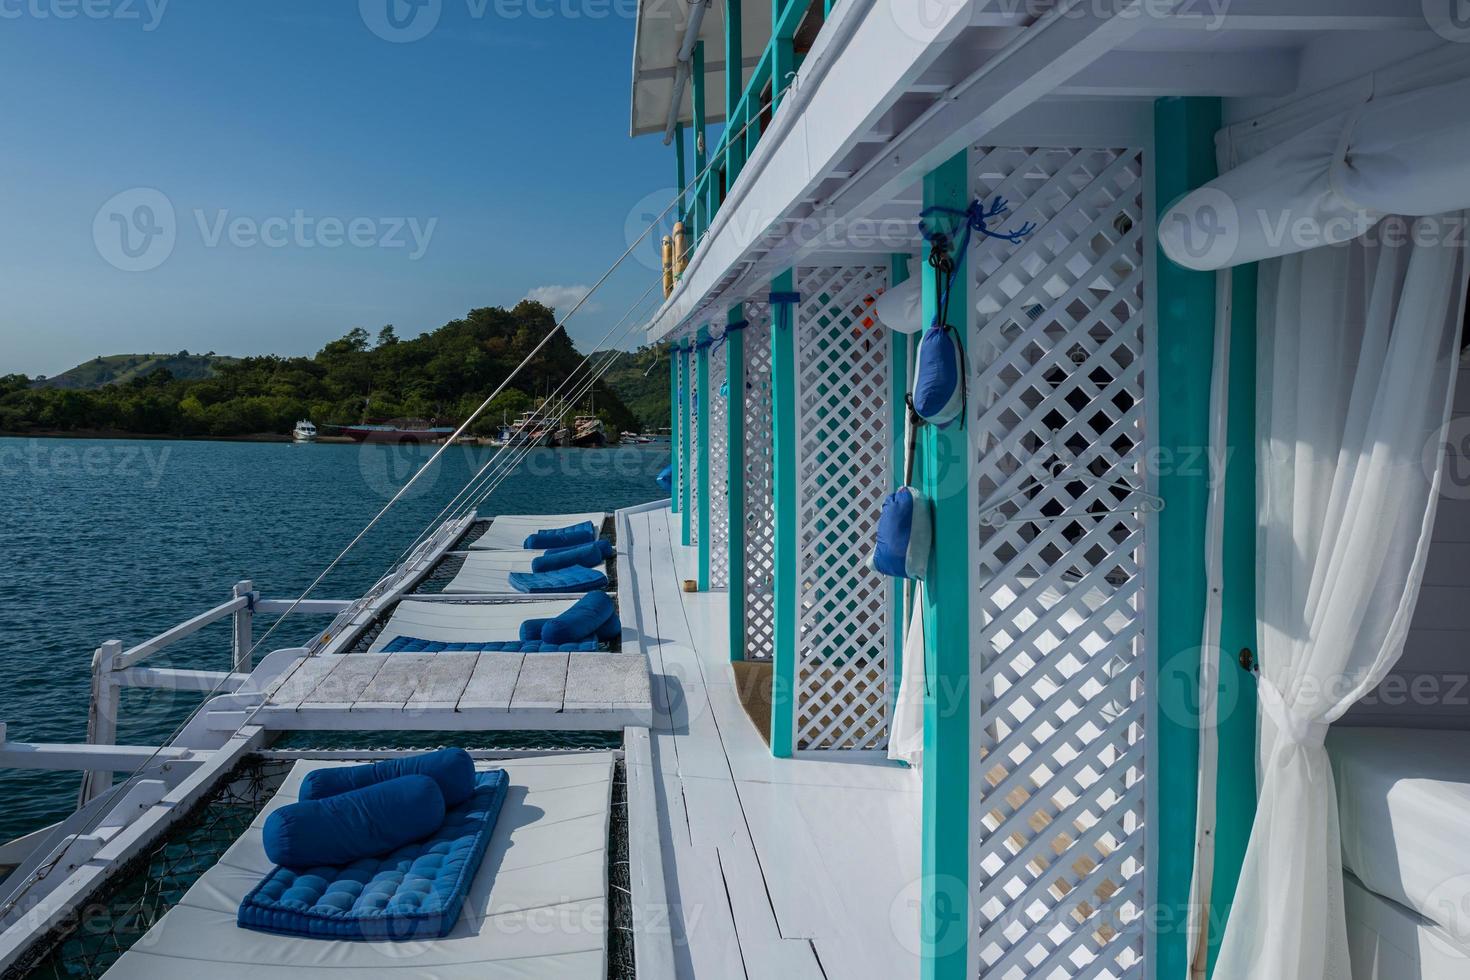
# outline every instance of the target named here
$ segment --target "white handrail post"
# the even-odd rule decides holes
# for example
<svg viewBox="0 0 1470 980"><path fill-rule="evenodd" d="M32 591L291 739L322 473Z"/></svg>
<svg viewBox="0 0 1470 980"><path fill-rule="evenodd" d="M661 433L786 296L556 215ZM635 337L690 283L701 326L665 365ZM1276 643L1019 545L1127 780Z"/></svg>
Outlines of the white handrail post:
<svg viewBox="0 0 1470 980"><path fill-rule="evenodd" d="M234 612L233 649L233 671L249 673L252 668L253 624L253 602ZM250 597L254 590L252 580L243 580L235 584L232 594L234 598Z"/></svg>
<svg viewBox="0 0 1470 980"><path fill-rule="evenodd" d="M123 651L123 644L117 640L108 640L93 654L91 692L88 718L87 743L97 745L115 745L120 700L118 684L114 676L117 661ZM108 771L85 771L83 775L79 796L78 807L84 806L110 788L115 773Z"/></svg>

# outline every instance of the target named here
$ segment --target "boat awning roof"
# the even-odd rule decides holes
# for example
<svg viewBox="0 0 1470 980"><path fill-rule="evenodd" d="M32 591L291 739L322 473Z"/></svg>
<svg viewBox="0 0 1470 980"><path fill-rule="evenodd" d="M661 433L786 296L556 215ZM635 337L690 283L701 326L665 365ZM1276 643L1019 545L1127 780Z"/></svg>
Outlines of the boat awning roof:
<svg viewBox="0 0 1470 980"><path fill-rule="evenodd" d="M693 3L688 0L639 0L635 30L631 116L631 136L665 131L670 101L673 95L678 56ZM727 3L736 0L711 0L699 33L705 47L706 122L718 122L724 120L725 63L724 46ZM771 4L766 0L751 3L740 0L742 51L741 88L752 73L770 37ZM687 86L676 118L685 124L693 121Z"/></svg>

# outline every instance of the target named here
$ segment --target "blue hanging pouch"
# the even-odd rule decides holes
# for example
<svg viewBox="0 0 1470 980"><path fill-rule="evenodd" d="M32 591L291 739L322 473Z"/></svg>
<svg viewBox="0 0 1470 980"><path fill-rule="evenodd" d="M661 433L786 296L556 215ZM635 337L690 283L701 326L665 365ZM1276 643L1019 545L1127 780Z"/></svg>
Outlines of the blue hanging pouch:
<svg viewBox="0 0 1470 980"><path fill-rule="evenodd" d="M956 330L936 323L925 331L918 345L912 399L914 409L921 418L934 425L944 427L959 418L963 411L965 402L964 381L962 375L964 368L964 355Z"/></svg>
<svg viewBox="0 0 1470 980"><path fill-rule="evenodd" d="M920 579L924 577L932 542L931 516L927 499L912 487L904 486L885 497L879 520L875 545L869 564L877 572L894 577Z"/></svg>

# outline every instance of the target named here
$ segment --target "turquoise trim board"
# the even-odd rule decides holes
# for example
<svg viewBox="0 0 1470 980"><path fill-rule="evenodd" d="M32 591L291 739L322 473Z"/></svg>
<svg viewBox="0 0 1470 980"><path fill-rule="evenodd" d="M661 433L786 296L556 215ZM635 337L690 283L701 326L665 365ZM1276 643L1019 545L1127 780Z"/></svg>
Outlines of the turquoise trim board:
<svg viewBox="0 0 1470 980"><path fill-rule="evenodd" d="M681 470L684 476L681 482L681 544L686 547L691 544L692 514L692 481L690 477L694 463L691 427L691 402L693 398L691 364L692 357L687 342L680 353L682 388L680 395L680 442L684 464Z"/></svg>
<svg viewBox="0 0 1470 980"><path fill-rule="evenodd" d="M744 400L746 396L744 353L744 330L729 331L727 326L724 343L729 391L727 410L728 505L729 509L728 538L728 574L730 654L732 660L744 660L746 645L745 603L746 563L744 479L745 440L744 421ZM743 305L737 304L729 309L727 324L736 324L744 321Z"/></svg>
<svg viewBox="0 0 1470 980"><path fill-rule="evenodd" d="M922 819L921 976L925 980L969 980L969 946L973 930L969 896L971 836L976 832L970 815L971 746L969 691L972 511L969 492L968 435L966 424L954 424L942 429L926 424L919 435L915 479L932 504L934 539L924 596L926 677L931 695L924 704L923 809ZM960 152L923 178L923 205L964 208L970 202L967 152ZM925 261L923 265L922 296L925 323L938 312L939 284L935 270ZM966 291L950 309L951 324L957 328L962 344L967 343L971 313ZM965 255L954 255L956 288L964 289L968 275Z"/></svg>
<svg viewBox="0 0 1470 980"><path fill-rule="evenodd" d="M694 46L691 57L690 83L693 129L695 173L698 179L693 203L694 225L691 241L697 241L698 236L705 231L712 216L705 208L707 194L702 189L707 186L706 108L705 95L705 62L704 41L698 41Z"/></svg>
<svg viewBox="0 0 1470 980"><path fill-rule="evenodd" d="M797 633L797 474L798 456L796 442L796 304L772 301L771 355L773 440L774 566L775 603L774 616L774 654L770 743L773 755L787 759L794 751L795 668ZM788 270L772 280L772 295L794 291L794 273Z"/></svg>
<svg viewBox="0 0 1470 980"><path fill-rule="evenodd" d="M1150 730L1154 743L1153 794L1155 910L1149 926L1154 929L1156 975L1163 978L1188 975L1188 917L1198 809L1199 710L1198 685L1208 583L1205 552L1209 482L1207 466L1170 465L1168 461L1200 459L1210 440L1210 407L1215 321L1215 274L1187 270L1172 263L1159 250L1155 260L1157 309L1154 391L1156 438L1151 457L1159 462L1154 484L1167 505L1157 516L1152 546L1156 570L1149 604L1153 610L1154 716ZM1216 98L1165 98L1154 105L1154 159L1156 220L1179 197L1216 176L1214 135L1221 125L1221 102Z"/></svg>
<svg viewBox="0 0 1470 980"><path fill-rule="evenodd" d="M1257 693L1251 678L1235 664L1241 648L1258 651L1256 608L1256 463L1255 452L1257 265L1251 264L1230 270L1231 311L1225 488L1222 552L1221 649L1221 678L1219 702L1214 860L1207 970L1211 976L1236 889L1256 811L1256 755Z"/></svg>
<svg viewBox="0 0 1470 980"><path fill-rule="evenodd" d="M742 4L738 3L727 3L724 7L724 65L729 66L743 66L741 15ZM721 136L720 145L728 148L728 153L721 163L724 171L724 188L727 193L734 184L745 159L745 141L741 139L728 140ZM727 129L732 125L730 121L738 119L738 108L744 92L744 72L727 70L724 74L725 80L725 92L724 109Z"/></svg>
<svg viewBox="0 0 1470 980"><path fill-rule="evenodd" d="M680 463L681 443L680 437L681 431L680 418L681 414L680 399L681 386L680 353L680 345L676 343L670 346L668 353L670 364L670 436L671 448L670 461L673 467L673 484L671 488L670 507L672 513L680 513L682 499L682 480Z"/></svg>
<svg viewBox="0 0 1470 980"><path fill-rule="evenodd" d="M699 591L708 591L710 583L711 545L709 530L712 498L710 456L709 452L711 404L717 393L711 392L709 379L710 333L707 325L698 329L696 351L696 387L700 401L695 421L697 436L696 440L697 494L696 504L699 527L697 577Z"/></svg>

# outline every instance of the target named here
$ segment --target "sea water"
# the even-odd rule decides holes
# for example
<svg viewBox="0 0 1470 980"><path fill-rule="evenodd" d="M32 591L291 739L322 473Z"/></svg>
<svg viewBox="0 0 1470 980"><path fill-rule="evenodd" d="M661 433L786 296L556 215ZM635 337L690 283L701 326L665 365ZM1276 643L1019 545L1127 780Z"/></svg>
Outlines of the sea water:
<svg viewBox="0 0 1470 980"><path fill-rule="evenodd" d="M268 598L292 598L302 591L433 454L432 446L0 438L0 722L7 722L10 742L80 742L85 740L91 659L100 642L115 638L129 647L230 598L231 585L247 578ZM664 497L653 479L668 462L668 445L599 449L540 449L530 452L480 509L481 515L612 510ZM496 449L452 446L312 594L320 598L354 598L377 580ZM75 809L79 775L0 770L0 843L53 822ZM199 694L124 689L117 738L123 744L159 744L200 701ZM231 626L228 618L150 658L147 665L222 670L230 665ZM268 649L292 645L327 624L322 616L281 625ZM273 619L256 617L257 639Z"/></svg>

